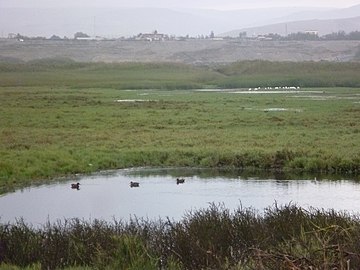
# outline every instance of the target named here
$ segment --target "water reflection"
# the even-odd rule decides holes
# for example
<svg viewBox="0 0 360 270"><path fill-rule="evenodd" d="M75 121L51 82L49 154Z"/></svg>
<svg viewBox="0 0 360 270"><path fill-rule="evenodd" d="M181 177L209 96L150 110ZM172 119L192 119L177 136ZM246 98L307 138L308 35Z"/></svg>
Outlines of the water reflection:
<svg viewBox="0 0 360 270"><path fill-rule="evenodd" d="M222 203L231 210L240 206L251 207L261 210L275 203L282 204L295 203L304 207L331 208L343 210L360 212L360 185L357 181L343 180L320 181L310 180L286 180L247 175L243 176L240 171L225 171L177 169L134 169L110 172L88 177L82 177L71 182L62 182L24 189L0 196L0 208L1 222L13 222L16 218L23 217L25 221L35 224L44 224L48 219L52 222L58 219L79 217L87 220L98 218L107 220L120 219L127 220L132 216L154 219L167 217L179 219L188 211L206 207L211 203ZM80 189L71 189L71 183L80 182ZM139 187L131 188L130 182L139 182ZM185 178L185 183L177 184L177 178Z"/></svg>

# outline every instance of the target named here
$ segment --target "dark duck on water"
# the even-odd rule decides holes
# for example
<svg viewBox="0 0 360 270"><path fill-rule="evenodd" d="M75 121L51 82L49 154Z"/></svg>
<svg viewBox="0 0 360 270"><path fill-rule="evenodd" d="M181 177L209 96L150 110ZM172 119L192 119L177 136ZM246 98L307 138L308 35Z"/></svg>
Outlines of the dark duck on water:
<svg viewBox="0 0 360 270"><path fill-rule="evenodd" d="M73 183L72 185L71 183L71 188L74 189L75 189L79 190L80 186L80 183Z"/></svg>
<svg viewBox="0 0 360 270"><path fill-rule="evenodd" d="M139 182L132 182L131 180L130 185L130 187L139 187Z"/></svg>
<svg viewBox="0 0 360 270"><path fill-rule="evenodd" d="M185 180L184 178L178 178L176 179L177 183L178 184L182 184L186 181Z"/></svg>

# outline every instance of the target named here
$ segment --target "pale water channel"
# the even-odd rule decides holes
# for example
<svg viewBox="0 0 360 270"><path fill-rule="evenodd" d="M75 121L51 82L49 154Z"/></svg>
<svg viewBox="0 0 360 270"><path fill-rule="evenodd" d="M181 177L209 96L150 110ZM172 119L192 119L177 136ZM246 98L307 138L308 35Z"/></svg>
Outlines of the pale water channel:
<svg viewBox="0 0 360 270"><path fill-rule="evenodd" d="M306 208L312 207L329 209L344 210L354 213L360 213L360 182L349 179L328 180L324 179L277 180L273 178L243 176L236 173L223 173L199 170L179 169L131 169L80 177L67 181L55 181L50 184L26 188L0 196L0 223L13 222L22 217L25 222L40 226L48 221L54 222L58 219L80 218L89 221L96 219L113 220L128 220L132 217L147 218L153 220L168 217L179 221L187 211L208 207L210 203L221 203L231 210L240 207L253 207L261 212L267 207L272 206L275 202L279 205L293 203ZM70 187L73 182L80 182L80 190L75 190ZM176 183L176 177L185 177L185 184ZM128 184L132 181L139 182L140 186L132 188Z"/></svg>

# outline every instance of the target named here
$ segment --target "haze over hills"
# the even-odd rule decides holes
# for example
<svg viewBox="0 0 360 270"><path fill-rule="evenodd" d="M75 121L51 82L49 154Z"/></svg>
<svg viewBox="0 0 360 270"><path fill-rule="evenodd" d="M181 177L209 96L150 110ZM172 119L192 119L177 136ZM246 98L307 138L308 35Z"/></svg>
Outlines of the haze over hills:
<svg viewBox="0 0 360 270"><path fill-rule="evenodd" d="M283 22L320 19L330 20L360 16L360 5L351 7L343 9L315 8L278 8L256 9L224 11L199 9L131 8L58 8L17 8L1 7L0 12L0 32L3 37L7 37L8 33L18 33L29 36L42 36L49 37L53 35L73 37L74 33L81 31L93 35L108 37L133 36L139 33L151 32L157 30L161 33L179 36L191 35L189 36L208 35L213 30L217 34L228 32L234 29L239 29L255 27Z"/></svg>
<svg viewBox="0 0 360 270"><path fill-rule="evenodd" d="M360 4L348 8L340 9L329 9L307 10L303 11L299 10L289 15L285 16L280 16L276 19L272 20L271 24L272 23L275 23L295 21L311 20L316 19L327 20L334 19L349 18L356 17L360 16Z"/></svg>
<svg viewBox="0 0 360 270"><path fill-rule="evenodd" d="M247 27L227 32L221 34L221 36L229 36L236 37L242 32L246 32L250 35L261 35L271 33L282 35L286 35L292 33L303 32L309 30L317 30L320 36L334 32L343 31L348 32L360 30L360 4L349 8L332 10L314 10L298 12L271 20L261 26Z"/></svg>
<svg viewBox="0 0 360 270"><path fill-rule="evenodd" d="M291 33L295 33L316 30L320 36L332 33L342 31L348 32L357 31L360 29L360 16L358 17L342 19L318 20L314 20L296 21L273 24L257 27L245 28L228 32L221 34L223 36L238 37L241 32L246 32L248 36L252 36L265 35L271 33L280 35L285 36Z"/></svg>

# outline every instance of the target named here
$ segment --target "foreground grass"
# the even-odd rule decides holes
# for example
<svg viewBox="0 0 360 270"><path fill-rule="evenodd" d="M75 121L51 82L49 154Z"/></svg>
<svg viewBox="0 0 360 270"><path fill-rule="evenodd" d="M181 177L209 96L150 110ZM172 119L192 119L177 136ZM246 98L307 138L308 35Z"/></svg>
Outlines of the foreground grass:
<svg viewBox="0 0 360 270"><path fill-rule="evenodd" d="M360 248L358 240L360 235L360 224L359 217L337 212L314 209L306 210L293 205L269 207L262 215L252 209L239 208L232 212L219 205L212 205L208 208L187 213L181 221L162 220L154 221L134 219L126 223L116 221L109 223L97 220L90 222L74 219L45 225L41 228L34 228L20 221L14 224L0 224L0 269L206 269L354 269L360 265Z"/></svg>

